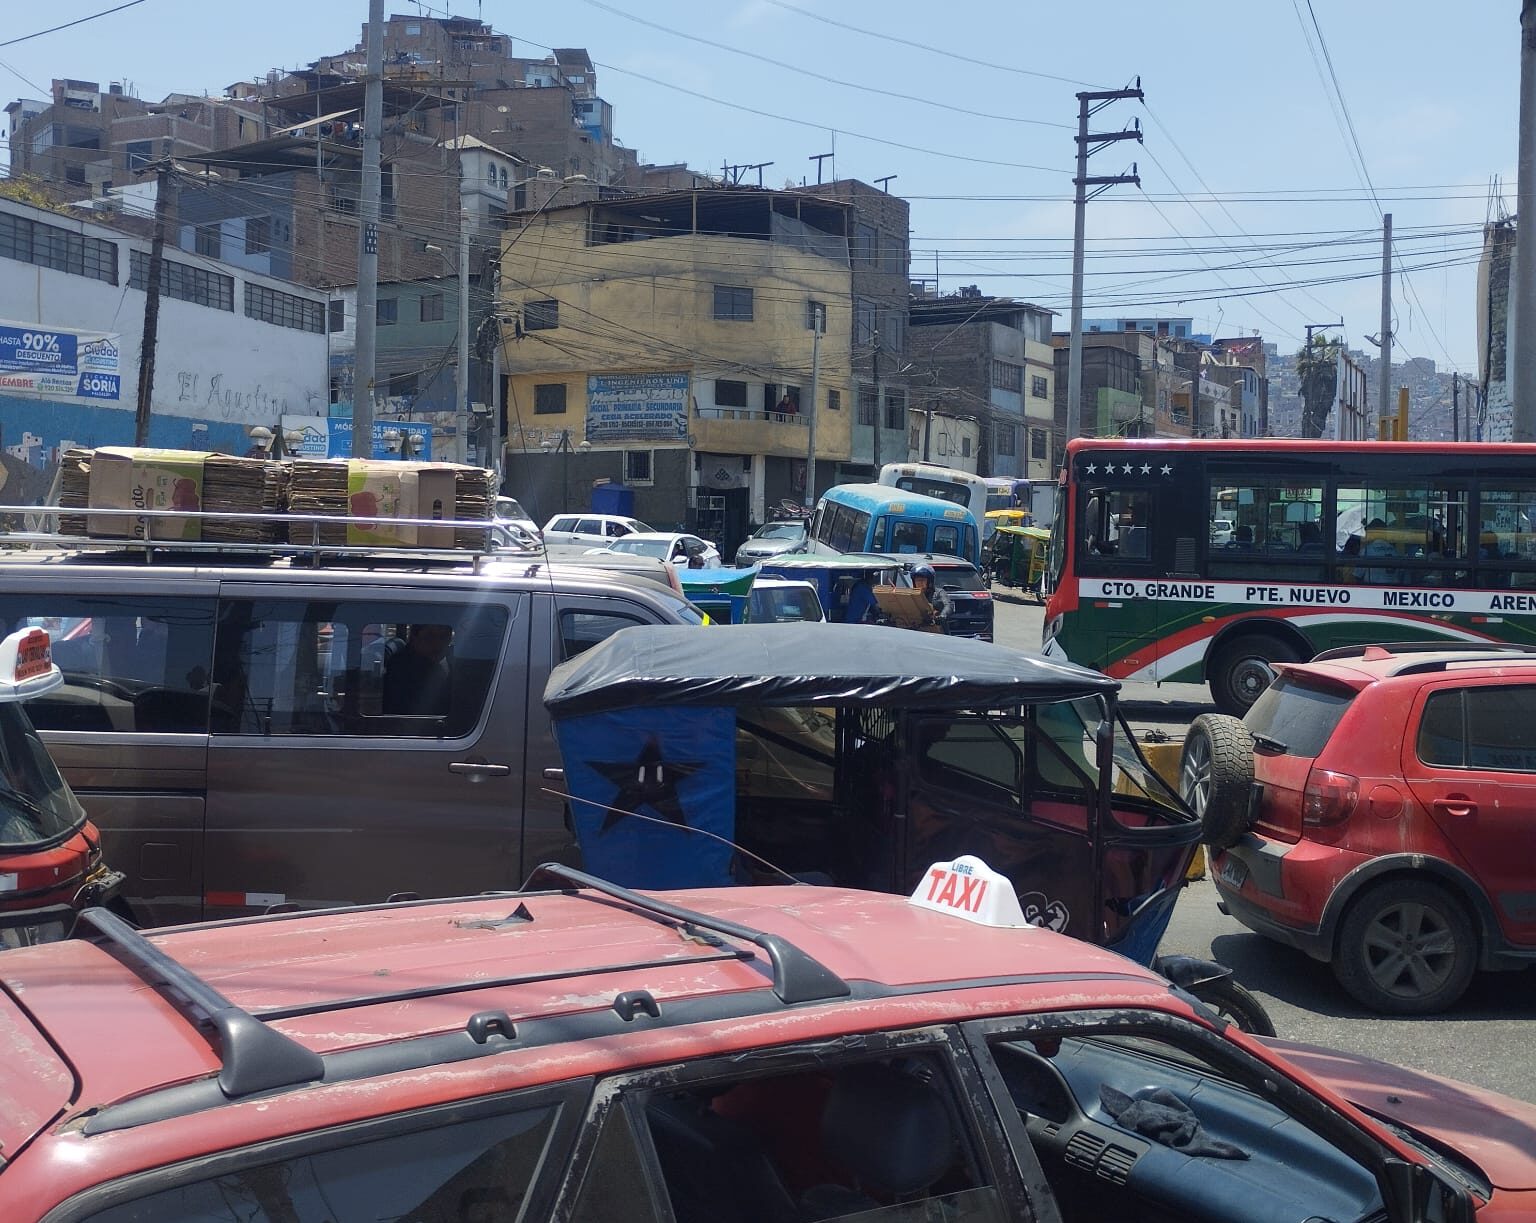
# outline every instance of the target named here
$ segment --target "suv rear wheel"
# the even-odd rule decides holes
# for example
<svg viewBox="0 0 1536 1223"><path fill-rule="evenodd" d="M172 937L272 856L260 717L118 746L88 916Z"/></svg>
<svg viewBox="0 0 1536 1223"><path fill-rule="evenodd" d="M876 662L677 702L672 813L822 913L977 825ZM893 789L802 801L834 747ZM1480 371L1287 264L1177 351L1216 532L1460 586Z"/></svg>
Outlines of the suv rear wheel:
<svg viewBox="0 0 1536 1223"><path fill-rule="evenodd" d="M1254 745L1251 735L1239 719L1223 714L1203 714L1196 718L1188 730L1181 755L1179 787L1181 796L1202 821L1202 841L1221 850L1237 843L1248 829Z"/></svg>
<svg viewBox="0 0 1536 1223"><path fill-rule="evenodd" d="M1379 1013L1405 1015L1435 1013L1450 1007L1464 993L1474 973L1478 954L1476 930L1460 902L1443 886L1426 880L1398 879L1377 884L1352 901L1342 923L1333 968L1338 981L1357 1001Z"/></svg>
<svg viewBox="0 0 1536 1223"><path fill-rule="evenodd" d="M1269 632L1247 632L1220 646L1208 666L1208 682L1214 703L1223 713L1241 717L1276 677L1270 663L1301 661L1301 654L1291 643Z"/></svg>

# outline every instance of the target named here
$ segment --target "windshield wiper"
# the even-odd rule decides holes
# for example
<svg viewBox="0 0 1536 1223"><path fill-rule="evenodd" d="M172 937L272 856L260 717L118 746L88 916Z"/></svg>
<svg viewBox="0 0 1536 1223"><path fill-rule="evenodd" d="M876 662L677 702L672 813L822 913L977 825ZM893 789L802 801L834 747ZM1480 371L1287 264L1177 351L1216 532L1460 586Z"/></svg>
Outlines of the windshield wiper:
<svg viewBox="0 0 1536 1223"><path fill-rule="evenodd" d="M1272 753L1281 754L1288 753L1289 749L1287 744L1271 736L1260 733L1255 733L1251 736L1256 746Z"/></svg>

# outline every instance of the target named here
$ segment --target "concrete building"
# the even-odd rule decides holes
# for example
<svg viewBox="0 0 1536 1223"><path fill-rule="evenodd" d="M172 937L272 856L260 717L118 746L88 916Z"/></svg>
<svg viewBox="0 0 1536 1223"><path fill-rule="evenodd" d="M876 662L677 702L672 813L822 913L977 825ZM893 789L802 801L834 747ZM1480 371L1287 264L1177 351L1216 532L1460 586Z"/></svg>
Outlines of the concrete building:
<svg viewBox="0 0 1536 1223"><path fill-rule="evenodd" d="M1084 334L1108 334L1132 332L1145 333L1163 339L1189 340L1197 343L1208 344L1212 341L1209 335L1195 333L1192 317L1167 317L1156 316L1150 317L1084 319L1083 326Z"/></svg>
<svg viewBox="0 0 1536 1223"><path fill-rule="evenodd" d="M909 358L914 401L978 419L978 470L981 475L1043 479L1051 477L1055 422L1056 371L1050 342L1052 310L1007 298L987 298L972 290L950 297L915 296L910 305Z"/></svg>
<svg viewBox="0 0 1536 1223"><path fill-rule="evenodd" d="M184 157L257 139L264 135L260 108L243 100L172 94L159 103L144 102L122 83L112 82L104 92L96 81L54 80L49 100L17 99L7 105L12 175L29 175L72 189L74 198L100 194L135 181L138 170L159 159Z"/></svg>
<svg viewBox="0 0 1536 1223"><path fill-rule="evenodd" d="M1089 436L1131 436L1186 437L1191 435L1190 375L1176 365L1173 346L1145 328L1084 334L1083 353L1083 428ZM1056 373L1055 394L1058 435L1064 438L1067 418L1066 392L1068 383L1069 335L1060 331L1051 336ZM1053 452L1053 465L1059 466L1061 454Z"/></svg>
<svg viewBox="0 0 1536 1223"><path fill-rule="evenodd" d="M150 242L62 212L0 200L0 405L0 501L29 504L47 495L61 450L71 445L132 444ZM149 444L246 454L252 426L279 429L282 416L323 415L326 396L326 298L322 293L210 259L172 252L165 258Z"/></svg>
<svg viewBox="0 0 1536 1223"><path fill-rule="evenodd" d="M857 180L848 179L797 189L798 193L842 202L850 206L849 253L854 303L852 371L857 385L849 464L843 478L850 480L874 479L881 465L906 458L908 413L908 343L910 206L904 198Z"/></svg>
<svg viewBox="0 0 1536 1223"><path fill-rule="evenodd" d="M805 193L723 188L630 198L598 198L595 187L552 184L510 227L500 261L507 422L506 485L541 521L564 508L585 508L593 480L620 481L636 489L636 514L657 526L684 525L731 547L783 500L805 502L847 475L852 443L854 291L849 261L850 205ZM813 427L818 466L815 487L807 489L805 473ZM907 455L907 429L904 415L891 456ZM822 328L812 402L814 323Z"/></svg>

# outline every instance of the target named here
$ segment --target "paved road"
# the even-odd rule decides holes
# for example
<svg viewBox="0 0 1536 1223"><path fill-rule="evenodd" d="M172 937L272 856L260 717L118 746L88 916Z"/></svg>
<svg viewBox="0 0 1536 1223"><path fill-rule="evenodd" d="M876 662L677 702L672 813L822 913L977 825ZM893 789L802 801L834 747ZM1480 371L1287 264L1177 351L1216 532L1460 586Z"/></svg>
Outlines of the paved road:
<svg viewBox="0 0 1536 1223"><path fill-rule="evenodd" d="M1180 900L1162 947L1165 951L1207 956L1233 967L1236 978L1261 998L1282 1037L1333 1047L1453 1077L1536 1104L1536 1058L1530 1054L1531 1021L1536 1018L1536 971L1480 975L1462 1001L1448 1014L1411 1019L1386 1019L1359 1008L1337 985L1328 966L1257 936L1218 910L1215 887L1208 880L1192 884ZM1135 684L1125 687L1129 718L1139 734L1155 729L1180 740L1191 718L1211 708L1205 688L1196 686ZM1004 599L997 601L996 638L1001 644L1037 650L1044 613L1037 605Z"/></svg>

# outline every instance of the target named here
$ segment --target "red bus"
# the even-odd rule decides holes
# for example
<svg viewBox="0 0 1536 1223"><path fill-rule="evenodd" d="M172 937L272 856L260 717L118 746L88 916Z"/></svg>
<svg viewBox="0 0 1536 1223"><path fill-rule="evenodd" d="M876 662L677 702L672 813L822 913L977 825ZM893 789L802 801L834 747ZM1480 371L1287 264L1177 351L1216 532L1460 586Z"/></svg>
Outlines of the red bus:
<svg viewBox="0 0 1536 1223"><path fill-rule="evenodd" d="M1217 707L1240 715L1270 682L1272 662L1303 660L1334 646L1436 639L1536 644L1536 445L1505 444L1081 438L1069 443L1048 567L1044 650L1128 680L1207 683Z"/></svg>

